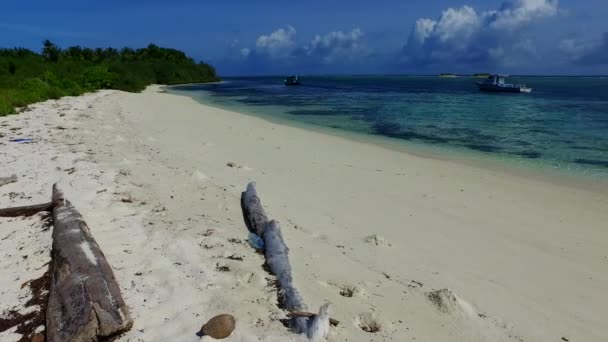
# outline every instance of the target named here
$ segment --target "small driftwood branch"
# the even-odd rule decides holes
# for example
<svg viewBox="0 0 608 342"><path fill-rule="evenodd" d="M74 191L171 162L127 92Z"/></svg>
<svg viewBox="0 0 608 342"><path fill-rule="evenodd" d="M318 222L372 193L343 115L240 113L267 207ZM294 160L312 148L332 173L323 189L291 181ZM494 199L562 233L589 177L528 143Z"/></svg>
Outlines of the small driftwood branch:
<svg viewBox="0 0 608 342"><path fill-rule="evenodd" d="M289 250L283 239L279 223L273 220L269 220L264 210L260 199L257 194L255 182L250 182L247 187L246 191L242 193L241 202L245 222L249 230L261 237L264 241L264 253L267 265L271 273L277 277L279 290L279 307L288 311L306 311L307 307L304 302L301 296L294 286L288 255ZM301 317L294 317L292 320L292 329L297 332L305 331L306 327L306 320Z"/></svg>
<svg viewBox="0 0 608 342"><path fill-rule="evenodd" d="M47 203L33 205L17 207L7 208L0 208L0 217L8 217L27 216L31 216L36 214L42 211L52 211L54 204L52 201Z"/></svg>
<svg viewBox="0 0 608 342"><path fill-rule="evenodd" d="M317 316L317 314L315 313L306 312L302 311L292 311L294 312L289 312L288 315L292 317L304 317L309 318ZM329 321L332 326L338 326L340 322L338 320L331 318L329 318Z"/></svg>
<svg viewBox="0 0 608 342"><path fill-rule="evenodd" d="M95 341L119 334L130 329L133 323L111 268L79 212L64 197L62 192L54 184L53 189L53 213L52 274L46 318L46 342L73 341Z"/></svg>
<svg viewBox="0 0 608 342"><path fill-rule="evenodd" d="M16 174L15 176L14 174L9 177L0 177L0 186L1 186L12 183L17 182L18 178Z"/></svg>

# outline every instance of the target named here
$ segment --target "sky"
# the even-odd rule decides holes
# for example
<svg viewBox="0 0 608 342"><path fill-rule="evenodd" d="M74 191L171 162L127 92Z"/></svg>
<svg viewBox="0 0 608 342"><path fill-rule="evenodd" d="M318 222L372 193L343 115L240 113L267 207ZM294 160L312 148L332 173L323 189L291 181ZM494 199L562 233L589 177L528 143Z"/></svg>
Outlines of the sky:
<svg viewBox="0 0 608 342"><path fill-rule="evenodd" d="M72 0L3 0L0 16L0 47L23 47L40 51L42 40L49 39L61 47L76 45L91 47L144 47L150 43L182 50L194 58L214 64L220 75L309 74L417 74L495 72L513 74L559 75L608 75L608 0L378 0L374 1L354 0L260 1L202 0L116 0L94 1Z"/></svg>

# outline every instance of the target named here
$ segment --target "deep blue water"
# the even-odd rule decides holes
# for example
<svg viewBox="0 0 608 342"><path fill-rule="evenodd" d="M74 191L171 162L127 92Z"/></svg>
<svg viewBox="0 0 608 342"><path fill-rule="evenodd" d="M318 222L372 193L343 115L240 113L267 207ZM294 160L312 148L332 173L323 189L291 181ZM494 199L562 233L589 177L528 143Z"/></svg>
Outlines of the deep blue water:
<svg viewBox="0 0 608 342"><path fill-rule="evenodd" d="M472 151L504 159L534 162L566 169L604 173L608 174L608 78L592 77L512 77L509 81L526 84L534 89L532 94L502 94L482 93L477 90L474 78L450 78L403 76L311 76L301 78L302 86L284 87L281 77L228 78L225 82L215 84L180 86L173 89L215 105L283 119L367 134L379 135L411 142L431 144L447 151Z"/></svg>

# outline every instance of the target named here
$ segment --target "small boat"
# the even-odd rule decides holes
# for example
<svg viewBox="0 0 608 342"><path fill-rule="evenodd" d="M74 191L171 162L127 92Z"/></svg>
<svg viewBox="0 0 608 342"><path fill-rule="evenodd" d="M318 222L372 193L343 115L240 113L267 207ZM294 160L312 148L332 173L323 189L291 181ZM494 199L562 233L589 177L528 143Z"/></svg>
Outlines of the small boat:
<svg viewBox="0 0 608 342"><path fill-rule="evenodd" d="M478 86L480 91L497 92L525 93L529 93L533 90L525 85L519 84L514 84L506 83L505 79L509 75L498 75L489 75L485 81L481 82L475 82Z"/></svg>
<svg viewBox="0 0 608 342"><path fill-rule="evenodd" d="M299 85L300 85L299 81L297 76L293 75L295 76L290 76L285 79L284 84L288 86Z"/></svg>

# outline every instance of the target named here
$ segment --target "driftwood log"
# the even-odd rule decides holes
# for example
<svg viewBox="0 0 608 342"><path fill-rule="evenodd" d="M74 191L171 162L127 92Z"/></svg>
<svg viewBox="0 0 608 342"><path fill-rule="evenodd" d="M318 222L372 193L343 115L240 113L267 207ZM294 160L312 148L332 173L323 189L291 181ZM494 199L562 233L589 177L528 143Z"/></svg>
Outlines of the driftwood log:
<svg viewBox="0 0 608 342"><path fill-rule="evenodd" d="M0 217L8 217L27 216L31 216L36 214L42 211L52 211L54 204L52 201L47 203L33 205L0 209Z"/></svg>
<svg viewBox="0 0 608 342"><path fill-rule="evenodd" d="M299 311L294 311L287 314L291 317L305 317L309 318L317 316L319 314L309 312ZM329 318L329 321L332 326L336 326L339 325L340 322L338 320L331 318Z"/></svg>
<svg viewBox="0 0 608 342"><path fill-rule="evenodd" d="M94 341L119 334L130 329L133 323L111 268L79 212L64 197L62 192L54 184L53 189L53 220L54 224L52 250L52 274L46 320L46 342L73 341L87 342Z"/></svg>
<svg viewBox="0 0 608 342"><path fill-rule="evenodd" d="M246 191L242 193L241 200L241 204L245 222L249 230L262 238L264 242L264 253L267 265L271 274L276 276L278 282L279 292L278 290L279 307L290 312L297 311L307 311L307 307L297 289L294 287L288 255L289 250L283 239L279 223L274 220L269 220L264 210L260 199L257 194L255 182L250 182L247 187ZM303 332L307 330L307 318L302 316L293 316L290 321L290 325L293 331L297 333Z"/></svg>

